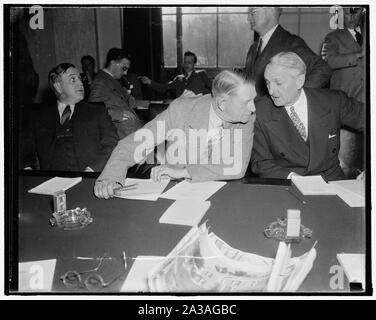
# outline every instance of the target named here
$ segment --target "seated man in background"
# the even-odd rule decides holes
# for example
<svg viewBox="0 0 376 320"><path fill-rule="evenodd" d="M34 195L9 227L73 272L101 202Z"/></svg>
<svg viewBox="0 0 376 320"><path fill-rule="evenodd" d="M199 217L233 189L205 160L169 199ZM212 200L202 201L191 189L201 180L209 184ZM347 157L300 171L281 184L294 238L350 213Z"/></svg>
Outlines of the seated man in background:
<svg viewBox="0 0 376 320"><path fill-rule="evenodd" d="M321 175L326 180L334 180L343 179L344 175L339 165L338 155L340 144L340 129L343 124L360 131L364 128L364 105L340 91L326 89L302 88L305 80L306 67L303 61L295 52L282 52L271 58L265 70L265 80L270 96L265 96L256 101L256 111L257 115L252 156L252 171L264 178L272 178L289 179L293 175Z"/></svg>
<svg viewBox="0 0 376 320"><path fill-rule="evenodd" d="M84 101L87 101L88 98L90 93L90 88L94 78L96 76L95 67L95 61L93 57L89 55L81 57L81 68L82 66L81 80L83 84L85 92Z"/></svg>
<svg viewBox="0 0 376 320"><path fill-rule="evenodd" d="M119 80L123 75L129 69L130 63L128 56L122 49L114 48L109 50L106 59L105 68L99 71L92 84L89 98L89 102L104 102L111 118L118 131L119 138L121 139L127 136L141 127L141 122L136 113L133 109L136 105L135 99L129 94L127 90L123 88Z"/></svg>
<svg viewBox="0 0 376 320"><path fill-rule="evenodd" d="M279 20L282 12L282 8L276 7L250 7L248 17L251 29L259 35L259 39L251 45L246 57L245 70L247 77L255 82L256 86L257 95L262 96L268 93L264 78L264 74L265 68L271 57L282 51L288 51L295 52L304 62L306 66L306 77L304 86L314 88L324 87L328 85L332 72L328 64L311 50L303 39L286 31L279 23Z"/></svg>
<svg viewBox="0 0 376 320"><path fill-rule="evenodd" d="M125 90L136 99L139 100L143 100L143 95L140 80L137 74L134 73L129 70L131 66L131 59L130 55L128 55L129 65L129 69L125 72L123 74L120 80L122 85Z"/></svg>
<svg viewBox="0 0 376 320"><path fill-rule="evenodd" d="M344 29L338 29L330 33L325 37L322 52L323 57L334 71L330 83L330 88L344 91L348 96L356 98L358 101L365 102L364 77L365 79L365 53L364 34L361 23L362 13L362 9L359 7L352 8L348 7L343 7L344 19ZM350 178L355 178L358 172L364 169L364 151L363 153L364 138L362 133L355 132L348 128L341 128L341 147L339 153L340 164L346 176Z"/></svg>
<svg viewBox="0 0 376 320"><path fill-rule="evenodd" d="M94 190L97 197L102 198L114 197L115 189L123 184L127 175L127 170L136 163L143 163L148 155L153 152L155 146L159 145L167 140L166 164L153 167L150 175L153 180L158 181L163 177L174 179L182 178L195 181L238 179L244 176L250 158L253 138L253 129L255 117L253 100L256 94L253 85L245 80L242 76L231 71L223 71L215 77L213 84L213 95L209 94L197 97L182 97L174 100L166 110L148 123L141 129L130 136L120 141L118 145L114 150L104 170L96 182ZM199 147L197 143L197 134L200 140Z"/></svg>
<svg viewBox="0 0 376 320"><path fill-rule="evenodd" d="M171 81L164 84L158 83L152 80L145 76L141 77L141 81L152 89L162 93L166 92L167 90L176 89L176 97L181 96L185 90L192 91L195 95L202 94L206 94L211 92L211 82L208 77L204 70L195 71L195 66L197 62L197 56L192 52L188 51L184 53L184 74L178 75Z"/></svg>
<svg viewBox="0 0 376 320"><path fill-rule="evenodd" d="M104 106L100 105L92 105L82 101L84 94L84 89L80 77L79 71L71 63L61 63L49 72L49 79L50 85L57 98L57 103L31 111L24 142L24 169L35 169L61 171L101 171L118 141L116 130Z"/></svg>

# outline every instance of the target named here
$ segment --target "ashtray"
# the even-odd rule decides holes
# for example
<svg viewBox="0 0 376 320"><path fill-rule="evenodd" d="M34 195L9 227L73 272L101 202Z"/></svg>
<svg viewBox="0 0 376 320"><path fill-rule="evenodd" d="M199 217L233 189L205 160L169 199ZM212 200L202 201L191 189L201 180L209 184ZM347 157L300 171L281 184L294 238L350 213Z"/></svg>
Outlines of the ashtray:
<svg viewBox="0 0 376 320"><path fill-rule="evenodd" d="M275 240L280 241L284 241L286 240L287 220L286 218L282 219L277 219L277 221L271 223L264 231L264 235L268 238L272 238ZM308 228L304 227L301 223L300 228L300 238L311 238L312 234L312 230Z"/></svg>
<svg viewBox="0 0 376 320"><path fill-rule="evenodd" d="M51 215L54 217L49 219L51 226L56 227L62 228L65 230L74 230L81 229L87 226L94 221L89 212L86 208L81 209L80 207L73 209L60 212L55 212Z"/></svg>

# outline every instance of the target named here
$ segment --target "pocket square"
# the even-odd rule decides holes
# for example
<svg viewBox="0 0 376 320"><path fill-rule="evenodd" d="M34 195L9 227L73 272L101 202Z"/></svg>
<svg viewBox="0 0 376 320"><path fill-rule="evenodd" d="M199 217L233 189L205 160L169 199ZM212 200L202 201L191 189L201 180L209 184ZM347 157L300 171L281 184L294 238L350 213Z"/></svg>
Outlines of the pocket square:
<svg viewBox="0 0 376 320"><path fill-rule="evenodd" d="M337 134L332 134L334 135L329 134L328 139L329 139L333 138L337 136Z"/></svg>

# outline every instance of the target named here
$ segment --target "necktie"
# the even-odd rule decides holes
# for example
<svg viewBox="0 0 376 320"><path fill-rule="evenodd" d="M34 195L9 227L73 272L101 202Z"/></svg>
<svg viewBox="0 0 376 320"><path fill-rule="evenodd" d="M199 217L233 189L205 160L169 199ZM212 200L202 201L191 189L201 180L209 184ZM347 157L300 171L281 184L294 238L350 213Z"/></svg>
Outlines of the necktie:
<svg viewBox="0 0 376 320"><path fill-rule="evenodd" d="M303 123L300 119L293 106L291 106L290 109L290 117L294 125L298 131L304 141L308 140L307 139L307 135L305 127Z"/></svg>
<svg viewBox="0 0 376 320"><path fill-rule="evenodd" d="M68 119L69 119L71 114L71 110L70 105L67 105L63 112L61 117L60 120L60 124L63 125L64 125L64 124L67 120Z"/></svg>
<svg viewBox="0 0 376 320"><path fill-rule="evenodd" d="M262 38L260 37L258 41L256 56L255 60L256 59L261 55L262 42Z"/></svg>
<svg viewBox="0 0 376 320"><path fill-rule="evenodd" d="M355 37L357 42L359 45L360 46L362 46L363 41L362 34L356 30L354 28L355 33Z"/></svg>

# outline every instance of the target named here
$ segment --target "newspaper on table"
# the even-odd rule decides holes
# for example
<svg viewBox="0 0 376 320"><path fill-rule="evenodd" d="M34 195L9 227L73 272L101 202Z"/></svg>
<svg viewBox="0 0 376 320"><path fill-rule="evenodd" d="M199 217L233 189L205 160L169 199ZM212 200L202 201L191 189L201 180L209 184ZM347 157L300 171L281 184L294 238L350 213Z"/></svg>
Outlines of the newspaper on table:
<svg viewBox="0 0 376 320"><path fill-rule="evenodd" d="M213 233L209 233L205 223L199 227L193 227L164 260L153 268L148 275L148 284L150 292L260 292L267 291L268 283L274 267L282 265L281 269L277 271L279 284L277 291L284 291L285 283L291 283L293 279L289 279L292 274L300 279L304 279L311 269L315 255L311 263L307 263L311 268L303 268L305 274L293 271L299 271L301 264L308 255L306 254L296 258L289 257L282 263L276 263L275 259L241 251L231 247ZM293 287L293 291L297 290L302 281L298 281L298 285Z"/></svg>

